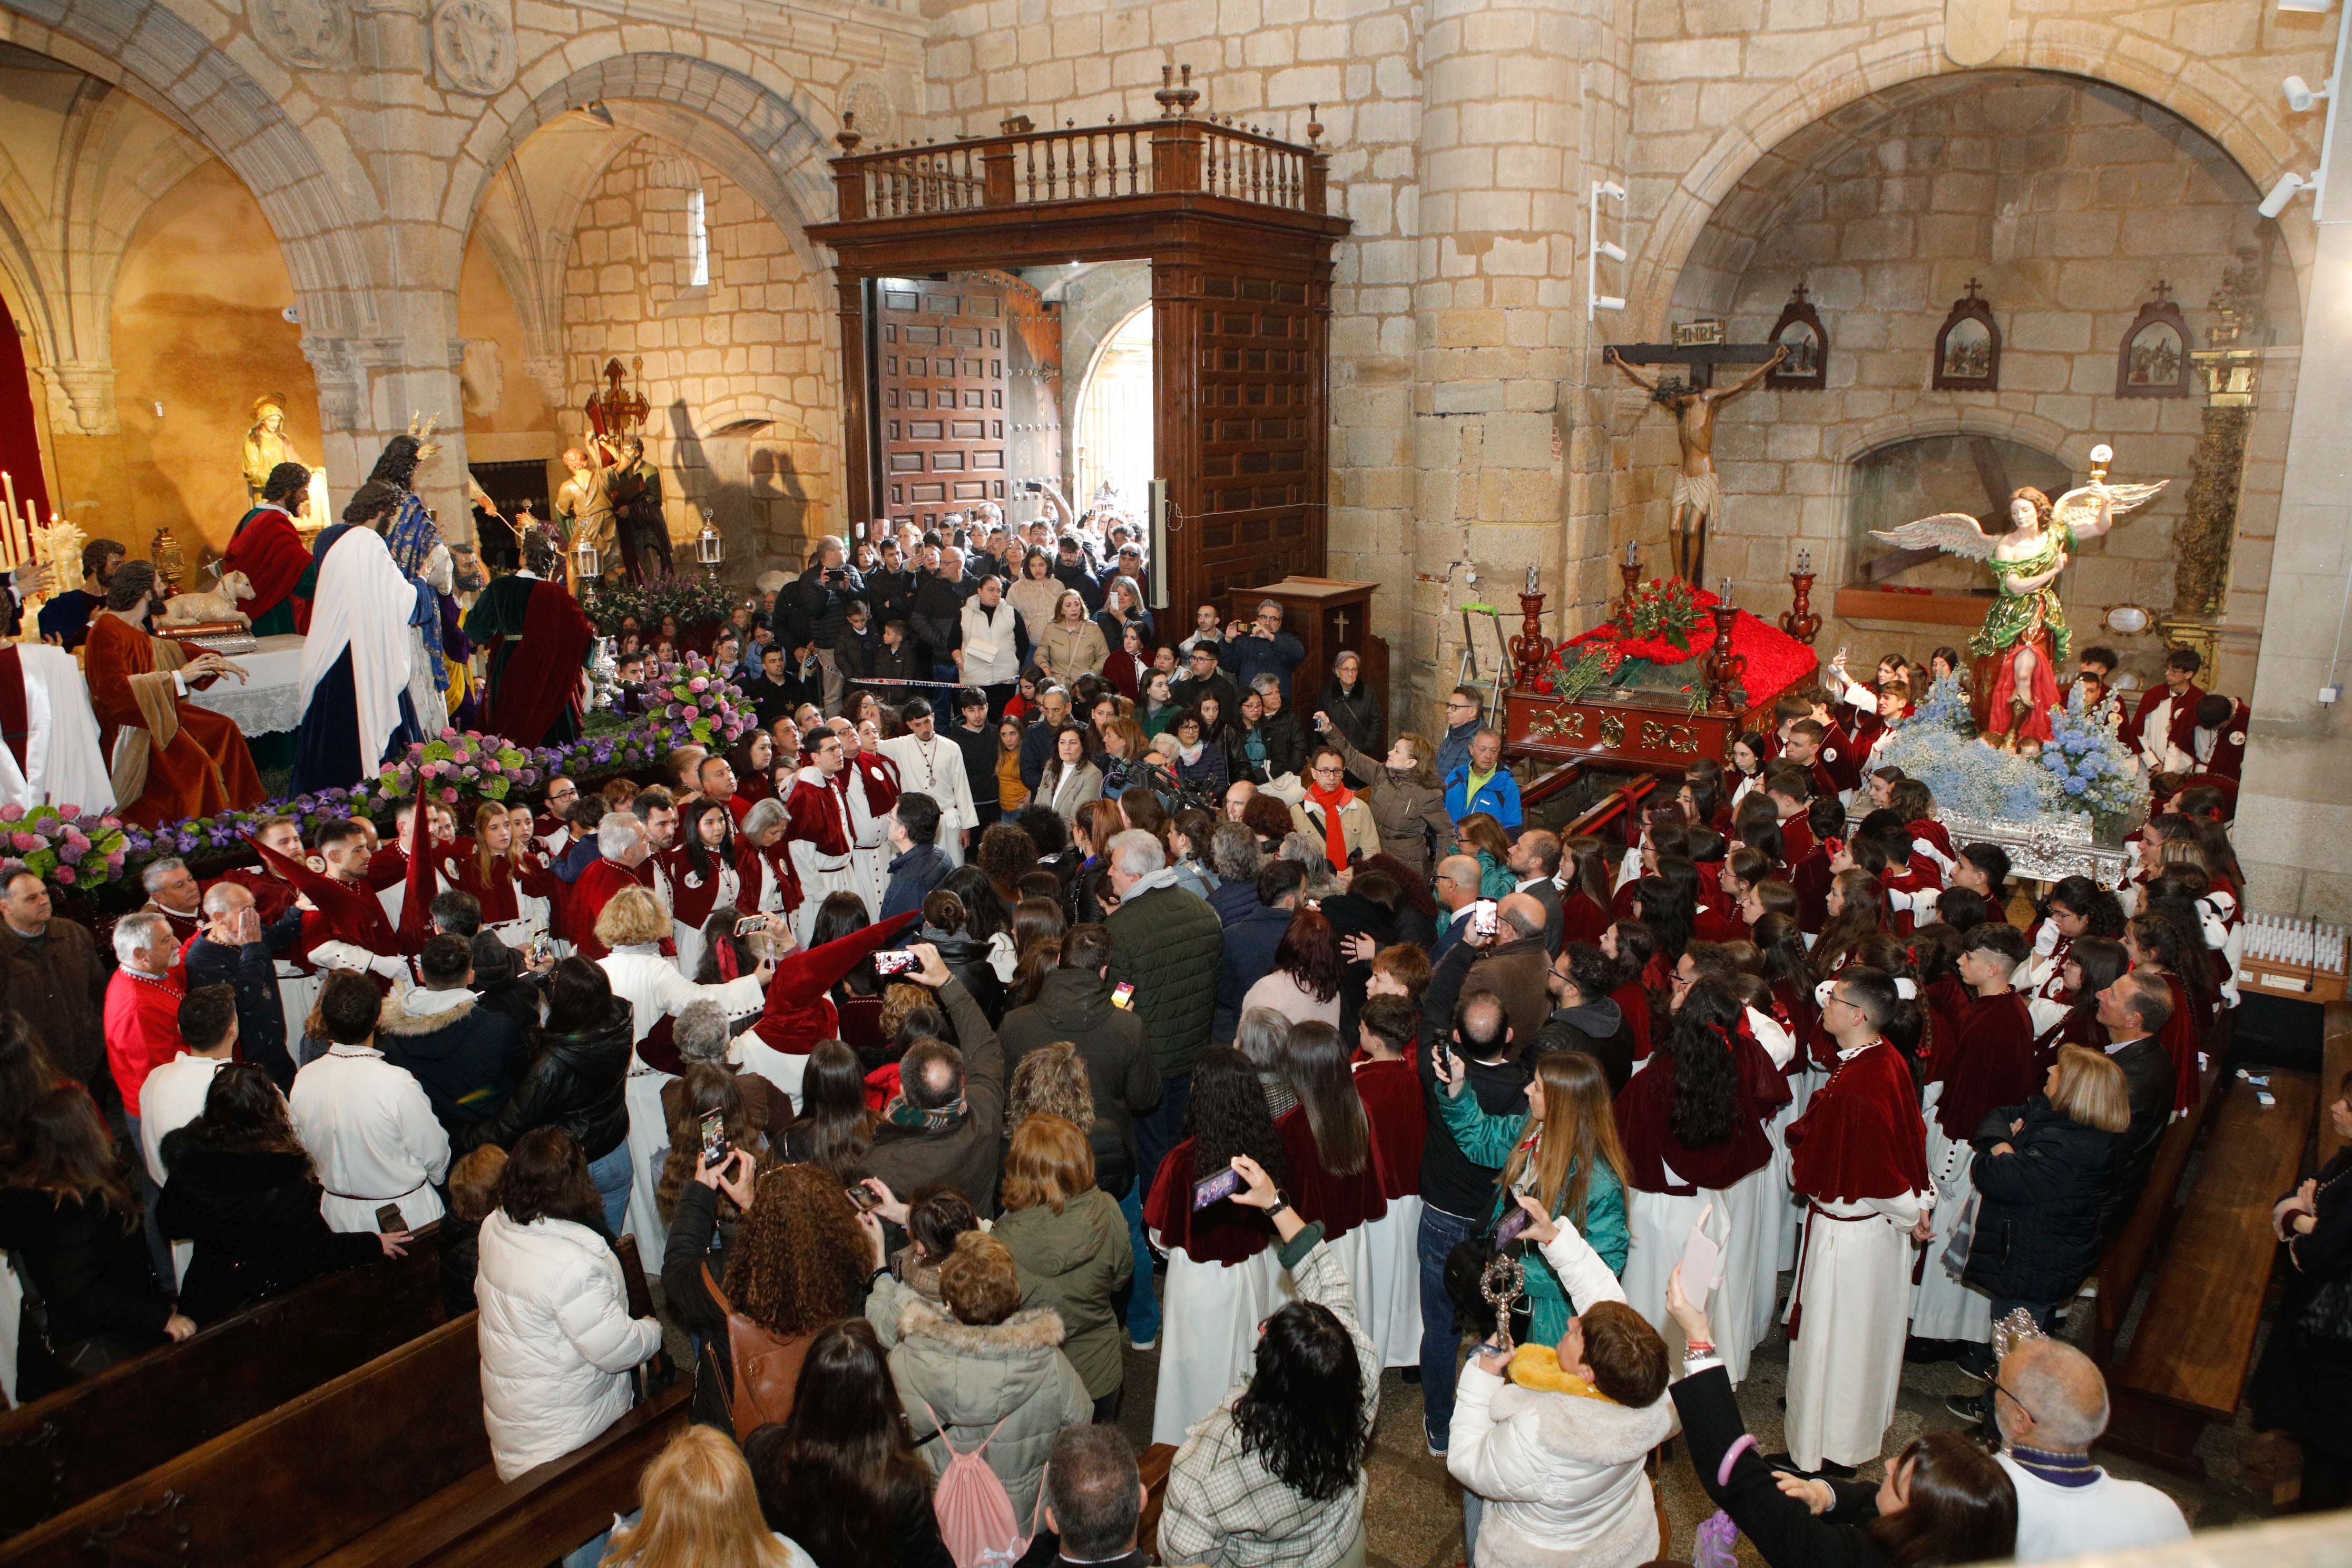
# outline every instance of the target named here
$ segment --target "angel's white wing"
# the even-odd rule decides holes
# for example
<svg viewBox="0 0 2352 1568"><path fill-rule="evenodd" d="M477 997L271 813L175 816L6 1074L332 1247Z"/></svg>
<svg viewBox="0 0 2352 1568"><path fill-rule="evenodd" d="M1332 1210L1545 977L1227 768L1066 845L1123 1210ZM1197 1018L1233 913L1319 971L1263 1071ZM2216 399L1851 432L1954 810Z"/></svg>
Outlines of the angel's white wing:
<svg viewBox="0 0 2352 1568"><path fill-rule="evenodd" d="M1956 512L1937 514L1889 530L1873 531L1874 538L1906 550L1934 549L1977 561L1990 560L1994 543L1973 516Z"/></svg>
<svg viewBox="0 0 2352 1568"><path fill-rule="evenodd" d="M2095 531L2102 522L2099 512L2102 498L2107 502L2105 522L2109 523L2147 503L2161 491L2169 481L2159 481L2150 484L2088 485L2068 490L2053 503L2053 519L2065 522L2074 532Z"/></svg>

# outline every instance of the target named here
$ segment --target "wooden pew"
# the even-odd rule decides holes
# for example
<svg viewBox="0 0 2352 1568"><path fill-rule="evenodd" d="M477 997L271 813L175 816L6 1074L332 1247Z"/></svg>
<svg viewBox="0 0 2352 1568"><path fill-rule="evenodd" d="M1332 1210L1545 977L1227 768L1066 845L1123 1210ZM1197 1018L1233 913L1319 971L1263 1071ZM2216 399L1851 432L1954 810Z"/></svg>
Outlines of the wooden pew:
<svg viewBox="0 0 2352 1568"><path fill-rule="evenodd" d="M2148 1269L2152 1267L2178 1216L2181 1180L2200 1137L2223 1097L2219 1089L2230 1054L2230 1020L2227 1013L2209 1035L2206 1050L2209 1064L2200 1083L2200 1100L2194 1114L2170 1121L2162 1138L2135 1211L2105 1251L2094 1276L2098 1287L2087 1351L2104 1369L2112 1360L2116 1340Z"/></svg>
<svg viewBox="0 0 2352 1568"><path fill-rule="evenodd" d="M0 1416L0 1540L12 1536L142 1473L422 1335L443 1321L438 1226L422 1231L405 1257L325 1276L223 1319L184 1342L164 1346Z"/></svg>
<svg viewBox="0 0 2352 1568"><path fill-rule="evenodd" d="M503 1484L496 1479L482 1417L476 1314L469 1313L0 1544L0 1564L10 1568L168 1562L192 1568L305 1568L309 1565L541 1564L562 1555L633 1505L639 1471L686 1418L691 1387L679 1380L584 1447ZM634 1300L645 1289L633 1246L622 1244Z"/></svg>
<svg viewBox="0 0 2352 1568"><path fill-rule="evenodd" d="M1147 1496L1138 1521L1138 1545L1147 1561L1156 1559L1158 1552L1158 1532L1166 1500L1167 1485L1178 1448L1174 1444L1158 1443L1150 1446L1139 1458L1139 1469Z"/></svg>
<svg viewBox="0 0 2352 1568"><path fill-rule="evenodd" d="M2221 1100L2203 1159L2134 1336L2108 1378L2113 1415L2104 1443L2119 1452L2193 1477L2204 1473L2194 1449L2207 1422L2235 1420L2277 1248L2270 1222L2271 1205L2300 1174L2318 1090L2313 1075L2273 1068L2267 1074L2273 1104L2263 1107L2253 1085L2232 1079L2213 1098Z"/></svg>

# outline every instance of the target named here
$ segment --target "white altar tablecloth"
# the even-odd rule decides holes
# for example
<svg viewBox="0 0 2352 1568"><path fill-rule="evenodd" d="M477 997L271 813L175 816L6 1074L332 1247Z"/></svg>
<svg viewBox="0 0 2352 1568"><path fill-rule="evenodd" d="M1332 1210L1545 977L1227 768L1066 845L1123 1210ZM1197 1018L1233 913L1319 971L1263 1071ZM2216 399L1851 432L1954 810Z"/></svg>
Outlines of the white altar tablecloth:
<svg viewBox="0 0 2352 1568"><path fill-rule="evenodd" d="M253 652L227 656L248 672L249 679L241 685L233 679L217 679L209 689L191 692L187 700L194 705L232 719L246 736L297 730L301 715L299 689L299 667L305 638L294 633L261 637Z"/></svg>

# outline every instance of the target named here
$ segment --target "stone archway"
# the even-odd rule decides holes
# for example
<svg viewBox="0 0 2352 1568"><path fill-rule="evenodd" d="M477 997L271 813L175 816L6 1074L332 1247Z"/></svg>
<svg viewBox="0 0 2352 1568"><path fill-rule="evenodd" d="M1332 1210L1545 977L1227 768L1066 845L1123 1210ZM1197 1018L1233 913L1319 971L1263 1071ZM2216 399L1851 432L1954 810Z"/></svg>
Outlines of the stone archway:
<svg viewBox="0 0 2352 1568"><path fill-rule="evenodd" d="M330 171L311 142L238 57L250 52L263 76L282 76L278 67L263 65L250 37L218 46L161 0L66 0L46 22L14 12L0 12L0 39L75 67L98 79L130 90L173 120L236 174L261 206L284 255L303 317L306 343L374 335L385 319L373 284L376 271L362 238L383 216L366 195L372 187L354 167Z"/></svg>
<svg viewBox="0 0 2352 1568"><path fill-rule="evenodd" d="M1631 264L1627 289L1631 337L1661 336L1684 272L1719 207L1756 170L1811 125L1831 121L1863 99L1976 69L2034 70L2076 76L2126 89L2165 109L2214 140L2261 188L2290 163L2308 163L2314 153L2280 116L2274 102L2201 59L2129 29L2070 19L2026 26L2024 35L1982 68L1958 67L1943 52L1940 25L1893 37L1864 39L1821 61L1743 110L1740 125L1724 131L1667 192ZM2306 212L2280 226L2298 274L2306 270L2313 252L2313 228Z"/></svg>

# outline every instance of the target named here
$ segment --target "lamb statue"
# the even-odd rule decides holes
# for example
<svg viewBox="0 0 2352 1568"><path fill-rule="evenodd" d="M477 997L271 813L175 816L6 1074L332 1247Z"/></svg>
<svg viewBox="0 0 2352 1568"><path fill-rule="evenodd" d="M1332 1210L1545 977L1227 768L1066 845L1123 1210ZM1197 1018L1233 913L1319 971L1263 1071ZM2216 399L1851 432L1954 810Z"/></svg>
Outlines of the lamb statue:
<svg viewBox="0 0 2352 1568"><path fill-rule="evenodd" d="M232 622L250 626L251 617L236 607L237 601L253 598L255 592L246 574L233 570L221 574L216 592L184 592L163 601L158 618L161 625L182 626L209 623Z"/></svg>

